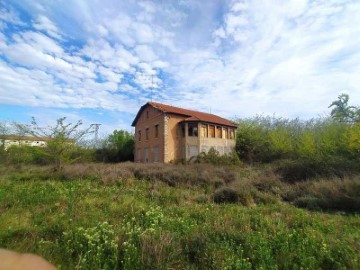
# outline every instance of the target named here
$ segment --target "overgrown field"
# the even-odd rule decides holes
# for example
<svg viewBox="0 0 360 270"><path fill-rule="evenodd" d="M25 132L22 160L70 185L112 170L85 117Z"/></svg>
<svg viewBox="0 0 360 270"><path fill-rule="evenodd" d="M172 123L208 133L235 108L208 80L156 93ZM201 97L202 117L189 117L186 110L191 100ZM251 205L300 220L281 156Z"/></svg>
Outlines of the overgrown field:
<svg viewBox="0 0 360 270"><path fill-rule="evenodd" d="M315 179L305 182L292 183L281 181L271 166L253 167L246 166L228 167L212 166L208 164L184 165L142 165L130 163L113 165L95 164L77 164L65 167L63 172L55 172L49 167L5 167L0 165L0 247L23 252L31 252L41 255L61 269L360 269L360 177L351 176L340 179Z"/></svg>

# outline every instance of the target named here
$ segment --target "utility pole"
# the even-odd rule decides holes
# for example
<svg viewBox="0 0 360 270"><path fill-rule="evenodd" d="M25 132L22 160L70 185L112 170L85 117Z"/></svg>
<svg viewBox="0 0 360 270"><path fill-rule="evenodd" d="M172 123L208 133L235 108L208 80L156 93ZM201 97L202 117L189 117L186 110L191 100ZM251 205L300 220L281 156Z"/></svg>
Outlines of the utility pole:
<svg viewBox="0 0 360 270"><path fill-rule="evenodd" d="M95 130L94 136L95 134L94 141L95 139L95 144L97 144L98 140L98 131L101 124L97 123L89 125L92 127L93 125Z"/></svg>

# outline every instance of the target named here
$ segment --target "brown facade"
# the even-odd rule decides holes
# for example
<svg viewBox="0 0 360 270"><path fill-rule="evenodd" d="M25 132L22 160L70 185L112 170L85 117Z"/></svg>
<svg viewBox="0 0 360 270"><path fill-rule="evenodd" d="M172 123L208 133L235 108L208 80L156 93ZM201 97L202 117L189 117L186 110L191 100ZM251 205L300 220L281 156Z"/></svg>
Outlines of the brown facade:
<svg viewBox="0 0 360 270"><path fill-rule="evenodd" d="M150 102L142 106L133 123L135 127L135 162L147 163L160 162L166 163L178 160L188 160L192 157L197 155L201 152L206 152L212 147L216 149L221 154L225 154L230 153L235 146L236 125L228 120L209 114L194 111L193 116L192 111L157 103ZM217 123L213 119L217 121L222 123ZM208 120L214 121L210 123Z"/></svg>
<svg viewBox="0 0 360 270"><path fill-rule="evenodd" d="M153 162L164 162L164 141L165 137L164 120L164 113L157 109L151 106L147 106L139 118L135 127L135 162L140 162L144 163Z"/></svg>

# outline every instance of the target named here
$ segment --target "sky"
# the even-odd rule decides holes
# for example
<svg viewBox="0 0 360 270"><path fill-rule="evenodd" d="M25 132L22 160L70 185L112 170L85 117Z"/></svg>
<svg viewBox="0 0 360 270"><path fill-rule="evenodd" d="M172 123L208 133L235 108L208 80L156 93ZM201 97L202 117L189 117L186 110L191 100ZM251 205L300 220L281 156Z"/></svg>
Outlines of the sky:
<svg viewBox="0 0 360 270"><path fill-rule="evenodd" d="M104 134L121 129L132 131L131 124L140 106L151 100L180 107L214 113L230 119L250 117L261 114L282 117L307 119L330 114L329 104L342 93L350 94L350 104L360 105L360 1L356 0L253 0L249 1L211 0L162 0L156 1L118 0L50 0L0 0L0 121L15 121L29 124L33 115L42 125L52 125L59 117L66 117L71 123L81 119L85 125L101 123L100 132Z"/></svg>

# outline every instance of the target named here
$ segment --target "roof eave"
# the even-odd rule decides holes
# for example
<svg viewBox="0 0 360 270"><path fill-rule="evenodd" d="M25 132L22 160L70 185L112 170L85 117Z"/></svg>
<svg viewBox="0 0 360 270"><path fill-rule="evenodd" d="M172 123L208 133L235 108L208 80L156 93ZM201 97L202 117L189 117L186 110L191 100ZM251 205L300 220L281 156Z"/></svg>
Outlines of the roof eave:
<svg viewBox="0 0 360 270"><path fill-rule="evenodd" d="M192 120L189 120L185 119L181 121L181 123L184 122L199 122L211 124L224 126L237 128L238 126L238 125L234 123L235 124L223 124L221 123L208 121L200 120L190 119Z"/></svg>

